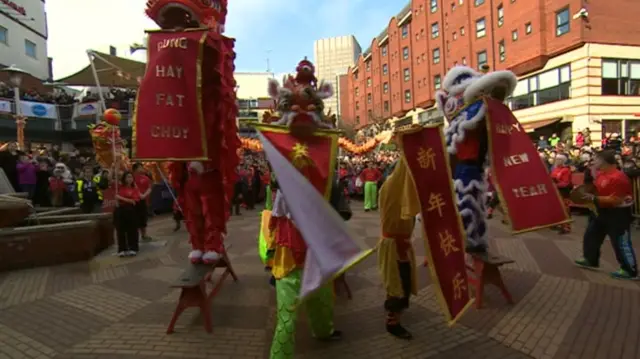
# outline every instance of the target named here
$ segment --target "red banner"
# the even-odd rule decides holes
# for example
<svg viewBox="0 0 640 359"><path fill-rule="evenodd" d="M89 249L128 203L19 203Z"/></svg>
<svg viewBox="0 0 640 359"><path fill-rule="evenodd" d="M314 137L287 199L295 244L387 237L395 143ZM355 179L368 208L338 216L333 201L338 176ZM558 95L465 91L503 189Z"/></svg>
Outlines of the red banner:
<svg viewBox="0 0 640 359"><path fill-rule="evenodd" d="M317 130L313 135L304 137L303 139L295 137L289 133L289 129L281 126L263 125L255 126L282 155L289 159L294 166L302 173L319 192L323 194L328 201L331 192L333 177L336 167L338 132L334 131Z"/></svg>
<svg viewBox="0 0 640 359"><path fill-rule="evenodd" d="M149 32L147 70L138 90L136 105L133 121L133 158L141 160L206 160L208 156L206 142L206 135L202 103L202 62L207 30L201 31L175 32Z"/></svg>
<svg viewBox="0 0 640 359"><path fill-rule="evenodd" d="M421 205L422 224L427 246L428 263L444 312L447 321L452 324L472 305L473 299L469 292L465 256L465 235L457 208L457 203L453 188L452 177L441 127L428 127L406 130L398 134L400 146L416 187L417 194Z"/></svg>
<svg viewBox="0 0 640 359"><path fill-rule="evenodd" d="M489 144L489 157L494 185L499 195L501 203L507 214L514 233L521 233L558 225L570 221L568 214L558 191L531 140L508 107L501 102L495 100L487 99L487 125Z"/></svg>

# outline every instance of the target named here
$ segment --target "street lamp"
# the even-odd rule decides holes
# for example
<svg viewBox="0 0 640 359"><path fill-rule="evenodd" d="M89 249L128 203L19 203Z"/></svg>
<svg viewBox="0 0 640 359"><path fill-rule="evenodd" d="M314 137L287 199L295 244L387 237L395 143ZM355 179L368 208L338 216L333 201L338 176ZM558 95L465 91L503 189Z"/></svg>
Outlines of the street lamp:
<svg viewBox="0 0 640 359"><path fill-rule="evenodd" d="M15 64L8 67L0 70L9 74L9 79L10 83L14 86L14 97L15 113L17 129L17 139L18 145L21 150L24 150L24 128L26 124L26 118L22 115L20 97L20 87L22 83L23 77L27 72L19 68Z"/></svg>

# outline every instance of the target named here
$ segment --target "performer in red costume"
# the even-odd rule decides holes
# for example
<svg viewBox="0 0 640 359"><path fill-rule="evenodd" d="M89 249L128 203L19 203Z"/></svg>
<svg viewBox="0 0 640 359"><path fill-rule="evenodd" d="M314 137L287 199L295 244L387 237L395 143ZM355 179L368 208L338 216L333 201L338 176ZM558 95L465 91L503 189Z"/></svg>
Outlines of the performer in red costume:
<svg viewBox="0 0 640 359"><path fill-rule="evenodd" d="M203 48L201 110L203 114L206 133L207 161L175 162L170 166L170 178L179 198L184 202L181 204L192 247L189 257L192 263L203 262L209 264L216 262L224 251L223 239L226 233L226 222L230 215L230 200L233 194L233 186L236 181L235 170L239 161L236 150L241 146L237 136L235 82L233 78L234 40L220 35L223 31L227 12L227 0L149 0L147 4L146 14L164 30L173 30L177 33L190 29L203 28L210 28Z"/></svg>
<svg viewBox="0 0 640 359"><path fill-rule="evenodd" d="M570 203L571 205L570 195L572 188L572 173L570 168L567 164L568 159L566 155L562 154L556 154L554 167L551 173L551 177L554 181L564 201L568 213L570 213ZM571 222L560 225L559 230L561 234L566 234L571 232Z"/></svg>

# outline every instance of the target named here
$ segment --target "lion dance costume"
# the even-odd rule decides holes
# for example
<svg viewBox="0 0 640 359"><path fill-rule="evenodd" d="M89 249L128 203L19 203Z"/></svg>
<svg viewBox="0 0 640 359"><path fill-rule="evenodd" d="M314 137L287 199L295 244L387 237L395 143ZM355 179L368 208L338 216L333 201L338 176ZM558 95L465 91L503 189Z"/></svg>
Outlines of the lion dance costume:
<svg viewBox="0 0 640 359"><path fill-rule="evenodd" d="M277 103L277 113L272 114L266 121L271 124L258 126L262 134L281 151L289 152L289 159L294 167L302 174L330 201L332 192L337 194L333 178L337 144L337 132L323 137L322 131L331 129L335 126L324 114L324 99L330 97L333 92L331 85L323 83L317 84L313 64L305 59L298 64L296 77L286 76L282 88L276 79L269 82L269 94ZM294 358L296 315L296 302L301 286L302 275L307 252L307 248L301 234L293 221L281 190L277 190L269 223L270 234L269 258L276 284L277 308L277 323L270 353L270 359L290 359ZM331 286L326 286L312 294L305 303L305 311L308 316L312 332L315 337L322 340L341 339L341 333L333 328L333 294ZM330 136L335 136L333 141Z"/></svg>
<svg viewBox="0 0 640 359"><path fill-rule="evenodd" d="M235 170L239 161L237 154L241 141L237 138L235 82L233 76L234 40L221 35L223 31L227 12L227 0L151 0L147 2L146 14L164 30L172 30L176 35L187 34L192 30L205 28L209 29L200 42L203 54L200 77L202 84L198 111L202 114L204 125L207 161L173 162L169 169L171 181L183 205L183 212L192 247L189 257L192 263L202 262L209 264L216 262L224 252L223 240L226 233L226 223L230 215L230 201L235 181Z"/></svg>
<svg viewBox="0 0 640 359"><path fill-rule="evenodd" d="M445 135L447 150L452 157L454 186L456 192L459 210L467 237L467 252L487 252L487 222L486 203L487 183L484 175L488 162L488 139L486 121L488 106L485 97L502 101L512 93L517 83L517 79L511 71L497 71L489 73L481 73L465 66L456 66L449 71L443 80L443 89L437 92L436 97L437 106L443 113L448 122L448 126L445 130Z"/></svg>

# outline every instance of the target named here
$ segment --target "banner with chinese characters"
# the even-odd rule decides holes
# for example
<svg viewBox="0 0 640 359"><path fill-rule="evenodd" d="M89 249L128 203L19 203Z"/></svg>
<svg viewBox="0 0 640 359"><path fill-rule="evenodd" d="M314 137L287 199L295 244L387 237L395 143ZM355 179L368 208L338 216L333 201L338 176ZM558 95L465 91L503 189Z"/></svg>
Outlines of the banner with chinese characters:
<svg viewBox="0 0 640 359"><path fill-rule="evenodd" d="M298 171L328 200L330 195L333 181L333 175L336 170L337 149L338 141L338 132L325 130L317 130L313 135L299 138L292 135L287 127L271 125L256 125L255 127L285 158L289 160Z"/></svg>
<svg viewBox="0 0 640 359"><path fill-rule="evenodd" d="M206 135L202 102L202 61L207 31L173 32L149 32L147 70L138 90L133 123L133 140L132 150L134 158L140 160L206 160L208 156L206 141Z"/></svg>
<svg viewBox="0 0 640 359"><path fill-rule="evenodd" d="M465 256L465 235L457 208L448 156L445 147L442 129L437 127L412 128L398 133L400 147L414 181L421 208L421 225L424 231L428 261L432 277L446 318L450 325L456 322L474 301L469 292Z"/></svg>
<svg viewBox="0 0 640 359"><path fill-rule="evenodd" d="M487 99L487 128L489 143L489 159L491 166L492 180L499 196L501 204L509 218L513 233L521 233L558 225L570 221L567 211L557 189L530 138L508 107L498 101Z"/></svg>

